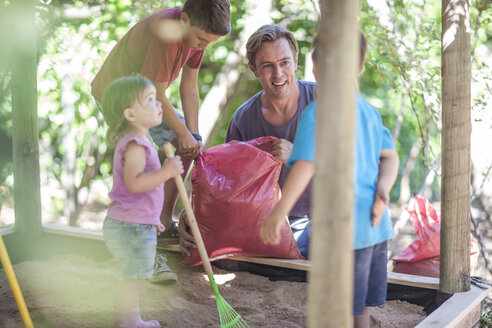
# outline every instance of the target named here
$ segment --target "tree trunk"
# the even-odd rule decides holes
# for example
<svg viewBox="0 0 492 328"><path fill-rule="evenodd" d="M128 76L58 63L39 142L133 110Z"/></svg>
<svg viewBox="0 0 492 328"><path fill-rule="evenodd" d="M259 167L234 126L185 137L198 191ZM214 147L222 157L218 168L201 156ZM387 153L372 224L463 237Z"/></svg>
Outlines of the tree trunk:
<svg viewBox="0 0 492 328"><path fill-rule="evenodd" d="M355 105L359 38L357 21L358 1L354 0L341 1L335 0L320 1L322 15L319 30L318 80L319 84L316 137L316 168L313 192L313 222L310 254L312 261L312 268L309 279L308 300L308 327L328 327L347 328L353 325L352 307L353 291L353 255L352 232L353 176L355 129Z"/></svg>
<svg viewBox="0 0 492 328"><path fill-rule="evenodd" d="M440 285L440 291L447 293L463 292L470 289L470 175L471 171L470 146L471 122L470 67L470 0L442 0L442 7L442 147L441 232Z"/></svg>
<svg viewBox="0 0 492 328"><path fill-rule="evenodd" d="M12 85L11 83L13 122L13 162L15 225L18 232L26 237L32 236L41 233L40 171L39 164L38 120L37 111L37 66L36 49L35 0L19 0L11 3L12 13L5 15L12 19L11 31L12 53Z"/></svg>

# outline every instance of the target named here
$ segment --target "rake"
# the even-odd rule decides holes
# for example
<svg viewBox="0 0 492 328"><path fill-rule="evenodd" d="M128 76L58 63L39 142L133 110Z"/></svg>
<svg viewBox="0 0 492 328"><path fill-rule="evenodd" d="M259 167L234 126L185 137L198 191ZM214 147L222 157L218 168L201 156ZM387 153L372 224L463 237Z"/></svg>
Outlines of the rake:
<svg viewBox="0 0 492 328"><path fill-rule="evenodd" d="M21 316L24 322L26 328L33 328L33 323L30 316L17 280L9 257L7 251L7 250L0 233L0 259L10 285Z"/></svg>
<svg viewBox="0 0 492 328"><path fill-rule="evenodd" d="M230 328L232 327L245 328L249 326L242 318L227 302L220 294L214 278L213 272L208 255L199 230L184 184L181 175L175 177L176 185L181 198L186 215L187 215L188 223L192 231L203 266L208 277L210 285L215 296L220 322L220 328ZM166 143L164 146L164 150L167 158L174 158L174 152L170 143Z"/></svg>

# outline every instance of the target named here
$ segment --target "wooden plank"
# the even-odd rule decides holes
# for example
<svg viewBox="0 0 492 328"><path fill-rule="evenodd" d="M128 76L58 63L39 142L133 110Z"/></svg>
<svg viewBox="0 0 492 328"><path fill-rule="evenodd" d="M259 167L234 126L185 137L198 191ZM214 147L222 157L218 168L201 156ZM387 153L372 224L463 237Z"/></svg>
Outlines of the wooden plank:
<svg viewBox="0 0 492 328"><path fill-rule="evenodd" d="M285 268L307 271L310 271L311 267L311 262L307 260L273 258L257 257L231 257L227 259L268 265ZM404 274L400 273L388 272L388 283L431 289L439 289L439 279L437 278L412 275ZM168 244L160 242L157 248L166 251L180 252L179 244Z"/></svg>
<svg viewBox="0 0 492 328"><path fill-rule="evenodd" d="M403 285L415 287L418 287L437 290L439 287L439 278L430 277L405 274L393 272L388 272L388 283Z"/></svg>
<svg viewBox="0 0 492 328"><path fill-rule="evenodd" d="M43 232L74 237L98 240L103 240L103 236L102 231L92 231L80 228L67 226L43 223L42 228ZM179 244L178 246L178 252L179 250Z"/></svg>
<svg viewBox="0 0 492 328"><path fill-rule="evenodd" d="M490 290L490 288L484 290L472 285L469 291L460 293L456 293L415 327L420 328L445 328L462 327L472 327L479 319L481 302L486 297Z"/></svg>

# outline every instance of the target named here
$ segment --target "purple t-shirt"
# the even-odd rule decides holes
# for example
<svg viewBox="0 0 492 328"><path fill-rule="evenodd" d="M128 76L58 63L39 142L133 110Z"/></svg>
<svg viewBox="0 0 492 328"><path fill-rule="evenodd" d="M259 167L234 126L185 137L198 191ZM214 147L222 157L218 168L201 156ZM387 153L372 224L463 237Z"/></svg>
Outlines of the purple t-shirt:
<svg viewBox="0 0 492 328"><path fill-rule="evenodd" d="M129 143L134 142L145 148L146 154L146 162L144 172L150 172L155 171L161 168L161 164L159 159L157 150L150 142L127 131L120 137L115 148L113 159L113 186L109 196L111 200L108 210L107 216L112 219L131 223L160 225L160 215L163 207L164 197L163 183L150 191L136 194L129 191L126 186L123 175L124 161L123 155Z"/></svg>
<svg viewBox="0 0 492 328"><path fill-rule="evenodd" d="M178 77L182 67L186 64L191 68L199 68L203 56L204 50L190 48L186 43L181 40L167 43L163 41L153 34L150 29L151 23L157 19L167 19L178 20L182 12L182 8L162 10L151 15L136 24L116 45L109 54L102 67L92 82L92 88L91 93L95 99L101 102L104 90L111 82L121 77L138 73L147 78L153 82L167 82L169 85Z"/></svg>
<svg viewBox="0 0 492 328"><path fill-rule="evenodd" d="M272 136L293 142L301 115L309 103L315 99L316 83L306 81L298 80L299 91L299 95L297 111L291 119L283 125L277 126L273 125L266 121L261 112L261 102L260 97L263 91L261 91L240 106L234 114L228 127L226 138L226 142L233 140L245 141L265 136ZM297 202L291 211L289 215L296 217L310 217L311 182ZM290 169L283 164L279 180L280 187L283 188L285 182Z"/></svg>

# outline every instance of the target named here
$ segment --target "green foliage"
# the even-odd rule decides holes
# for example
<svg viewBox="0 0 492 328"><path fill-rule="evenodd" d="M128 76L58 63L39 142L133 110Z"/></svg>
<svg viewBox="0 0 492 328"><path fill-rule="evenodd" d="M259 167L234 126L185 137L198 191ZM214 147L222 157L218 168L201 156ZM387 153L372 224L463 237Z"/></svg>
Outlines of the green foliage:
<svg viewBox="0 0 492 328"><path fill-rule="evenodd" d="M492 326L492 310L489 310L489 311L483 314L481 314L479 321L479 327L482 328L491 328Z"/></svg>

